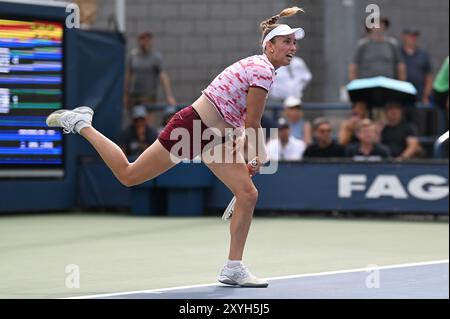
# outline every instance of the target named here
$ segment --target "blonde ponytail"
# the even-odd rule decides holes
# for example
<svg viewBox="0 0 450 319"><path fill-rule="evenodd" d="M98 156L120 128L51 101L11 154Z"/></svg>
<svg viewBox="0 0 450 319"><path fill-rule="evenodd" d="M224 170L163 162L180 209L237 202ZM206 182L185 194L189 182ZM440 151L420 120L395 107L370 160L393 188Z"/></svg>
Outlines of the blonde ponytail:
<svg viewBox="0 0 450 319"><path fill-rule="evenodd" d="M288 8L287 8L282 11L279 15L281 17L289 17L294 15L299 11L304 12L304 10L303 9L296 6Z"/></svg>
<svg viewBox="0 0 450 319"><path fill-rule="evenodd" d="M262 32L262 39L264 39L269 32L278 26L277 22L280 18L285 17L290 17L294 15L299 11L304 12L304 10L303 9L296 6L288 8L287 8L283 10L277 15L273 16L270 18L260 23L260 27Z"/></svg>
<svg viewBox="0 0 450 319"><path fill-rule="evenodd" d="M260 23L260 27L262 32L265 33L266 29L267 29L276 24L276 23L280 18L282 16L278 15L276 15Z"/></svg>

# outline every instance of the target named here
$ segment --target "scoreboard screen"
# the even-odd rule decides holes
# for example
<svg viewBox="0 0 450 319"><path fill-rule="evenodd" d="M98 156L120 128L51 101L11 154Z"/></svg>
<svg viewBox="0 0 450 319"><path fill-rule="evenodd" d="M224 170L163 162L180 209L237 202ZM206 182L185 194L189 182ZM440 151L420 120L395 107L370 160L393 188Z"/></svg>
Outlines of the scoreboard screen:
<svg viewBox="0 0 450 319"><path fill-rule="evenodd" d="M60 22L33 20L21 20L3 19L0 15L0 177L21 177L26 175L40 177L63 176L63 139L61 130L46 127L45 120L48 114L63 107L63 80L64 76L63 61L63 44L64 25Z"/></svg>

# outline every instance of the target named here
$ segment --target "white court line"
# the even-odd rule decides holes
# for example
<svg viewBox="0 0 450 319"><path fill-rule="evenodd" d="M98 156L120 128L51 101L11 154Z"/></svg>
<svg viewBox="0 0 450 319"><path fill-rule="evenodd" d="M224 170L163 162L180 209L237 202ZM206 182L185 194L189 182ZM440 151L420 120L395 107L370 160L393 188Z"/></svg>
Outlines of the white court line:
<svg viewBox="0 0 450 319"><path fill-rule="evenodd" d="M391 269L412 267L421 266L449 263L448 259L442 260L423 262L392 265L375 267L370 267L360 268L345 270L324 272L307 274L294 275L266 278L264 279L271 280L277 280L310 277L324 276L331 275L348 273L359 272L364 272L376 270ZM135 291L123 292L101 294L81 296L62 298L60 299L83 299L98 298L119 296L123 296L133 294L146 294L150 293L157 294L167 291L187 289L204 287L219 286L223 285L219 283L213 283L211 284L205 284L184 286L156 289Z"/></svg>
<svg viewBox="0 0 450 319"><path fill-rule="evenodd" d="M403 268L419 266L433 265L438 264L449 263L449 259L445 260L441 260L425 262L393 265L373 267L369 267L337 271L323 272L319 273L295 275L266 278L268 280L276 280L289 279L307 277L325 276L328 275L340 274L356 272L366 272L376 270L390 269Z"/></svg>

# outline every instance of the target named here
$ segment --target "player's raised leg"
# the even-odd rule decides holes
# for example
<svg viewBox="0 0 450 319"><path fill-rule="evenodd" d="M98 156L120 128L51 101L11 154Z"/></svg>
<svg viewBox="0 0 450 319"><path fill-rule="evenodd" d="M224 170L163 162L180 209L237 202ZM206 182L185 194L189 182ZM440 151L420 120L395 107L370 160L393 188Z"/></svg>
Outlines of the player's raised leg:
<svg viewBox="0 0 450 319"><path fill-rule="evenodd" d="M126 186L133 186L142 183L159 175L177 164L172 159L169 152L164 148L158 140L156 141L140 155L135 162L130 163L120 147L106 137L94 128L91 125L93 113L92 109L88 107L80 107L73 110L58 110L49 115L47 119L47 125L51 127L62 127L65 133L78 133L88 140L96 150L119 181Z"/></svg>

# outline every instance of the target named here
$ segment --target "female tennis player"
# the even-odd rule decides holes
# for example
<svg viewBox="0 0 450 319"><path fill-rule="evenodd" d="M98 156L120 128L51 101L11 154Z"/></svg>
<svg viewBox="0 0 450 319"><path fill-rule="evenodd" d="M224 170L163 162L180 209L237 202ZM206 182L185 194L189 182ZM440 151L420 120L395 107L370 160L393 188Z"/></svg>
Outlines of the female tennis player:
<svg viewBox="0 0 450 319"><path fill-rule="evenodd" d="M235 159L232 163L219 160L205 161L203 156L212 150L212 154L219 147L226 151L227 130L238 129L245 133L244 137L246 148L256 150L260 163L264 163L267 158L264 136L260 122L265 106L267 94L272 85L276 68L289 65L296 51L296 40L304 38L304 31L300 28L291 28L285 24L276 24L280 18L292 16L303 9L291 7L261 23L263 54L247 57L231 65L217 76L194 103L175 114L160 134L157 140L138 157L135 162L130 163L120 148L110 140L91 126L93 110L85 106L70 110L58 110L47 117L47 126L52 127L62 127L65 133L78 133L90 142L121 183L127 186L134 186L156 177L171 168L184 158L193 158L200 154L209 169L227 186L236 197L235 207L230 226L231 237L228 260L224 266L218 279L221 283L246 287L268 287L268 281L253 276L242 262L243 253L258 196L258 192L250 177L259 171L260 165L255 168L247 167L245 157L239 145L231 148ZM195 148L194 133L196 125L203 133L208 129L214 129L208 138L201 138L200 147ZM180 145L182 134L174 134L181 129L190 133L189 143ZM256 132L256 139L249 138L247 131Z"/></svg>

